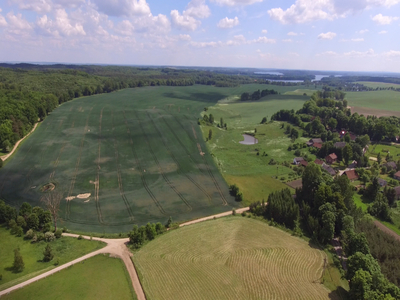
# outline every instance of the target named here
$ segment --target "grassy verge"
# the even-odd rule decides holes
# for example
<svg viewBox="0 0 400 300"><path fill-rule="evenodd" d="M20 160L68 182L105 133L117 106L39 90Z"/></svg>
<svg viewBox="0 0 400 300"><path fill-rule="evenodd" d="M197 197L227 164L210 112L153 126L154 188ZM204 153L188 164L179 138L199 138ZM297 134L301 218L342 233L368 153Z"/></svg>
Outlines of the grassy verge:
<svg viewBox="0 0 400 300"><path fill-rule="evenodd" d="M0 227L0 238L1 242L0 249L0 274L4 275L0 283L0 291L38 275L55 267L54 263L58 259L60 265L82 256L105 246L102 242L95 241L79 240L75 238L62 237L50 243L54 254L54 259L49 262L42 262L43 256L43 251L46 246L46 242L42 241L31 245L30 241L25 240L21 237L12 236L4 227ZM23 271L19 273L15 273L12 268L14 257L13 249L19 248L24 261L25 267Z"/></svg>
<svg viewBox="0 0 400 300"><path fill-rule="evenodd" d="M130 279L122 260L109 257L105 255L99 255L72 266L67 269L11 293L2 297L2 299L28 299L32 300L61 299L137 299L132 287Z"/></svg>

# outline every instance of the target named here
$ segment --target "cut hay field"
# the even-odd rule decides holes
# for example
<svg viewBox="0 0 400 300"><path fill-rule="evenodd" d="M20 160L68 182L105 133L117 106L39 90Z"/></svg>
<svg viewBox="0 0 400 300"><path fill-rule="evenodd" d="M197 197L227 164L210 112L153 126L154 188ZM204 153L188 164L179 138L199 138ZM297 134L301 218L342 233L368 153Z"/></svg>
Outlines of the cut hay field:
<svg viewBox="0 0 400 300"><path fill-rule="evenodd" d="M160 299L191 300L200 299L291 299L336 299L336 295L323 286L320 282L323 271L325 253L309 246L307 242L257 220L236 216L232 216L184 227L166 234L147 244L134 255L133 259L137 268L146 295L149 300Z"/></svg>
<svg viewBox="0 0 400 300"><path fill-rule="evenodd" d="M122 260L117 258L110 258L104 255L98 255L50 276L1 297L1 299L13 300L20 299L40 300L53 299L65 300L70 299L85 299L89 300L106 299L137 299L132 287L129 275Z"/></svg>
<svg viewBox="0 0 400 300"><path fill-rule="evenodd" d="M362 84L365 86L372 88L378 88L382 87L383 88L392 87L396 88L400 87L400 85L399 84L389 83L379 82L363 81L355 82L355 83Z"/></svg>
<svg viewBox="0 0 400 300"><path fill-rule="evenodd" d="M348 104L352 109L352 113L356 112L360 114L369 115L385 116L390 115L395 115L400 116L400 93L395 91L387 90L380 91L360 92L346 92L346 99L348 100Z"/></svg>

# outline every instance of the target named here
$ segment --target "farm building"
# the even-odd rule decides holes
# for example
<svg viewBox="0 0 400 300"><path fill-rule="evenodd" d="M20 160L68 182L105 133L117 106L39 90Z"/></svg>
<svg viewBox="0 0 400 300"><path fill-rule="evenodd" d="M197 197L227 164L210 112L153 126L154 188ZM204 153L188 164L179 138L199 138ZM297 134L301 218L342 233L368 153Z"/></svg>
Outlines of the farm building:
<svg viewBox="0 0 400 300"><path fill-rule="evenodd" d="M359 177L356 171L354 170L348 170L350 171L346 171L341 175L343 176L347 176L350 181L354 181L359 179Z"/></svg>
<svg viewBox="0 0 400 300"><path fill-rule="evenodd" d="M322 166L322 168L328 172L331 176L335 176L336 174L335 170L331 167L328 165L324 163Z"/></svg>
<svg viewBox="0 0 400 300"><path fill-rule="evenodd" d="M383 165L389 170L396 170L397 168L397 166L395 162L393 161L389 161L391 162L387 162L387 163Z"/></svg>
<svg viewBox="0 0 400 300"><path fill-rule="evenodd" d="M315 148L321 149L322 148L322 144L320 143L315 143L311 146L313 147L317 147Z"/></svg>
<svg viewBox="0 0 400 300"><path fill-rule="evenodd" d="M400 171L398 171L398 172L394 174L394 179L400 180Z"/></svg>
<svg viewBox="0 0 400 300"><path fill-rule="evenodd" d="M302 160L301 162L300 160L300 165L304 166L305 167L309 166L308 165L308 162L306 160Z"/></svg>
<svg viewBox="0 0 400 300"><path fill-rule="evenodd" d="M294 165L298 165L302 162L300 161L304 161L304 158L302 157L297 157L295 158L294 158L293 163Z"/></svg>
<svg viewBox="0 0 400 300"><path fill-rule="evenodd" d="M346 142L336 142L334 145L335 148L344 148L346 146Z"/></svg>
<svg viewBox="0 0 400 300"><path fill-rule="evenodd" d="M320 165L322 166L324 163L322 160L318 159L317 158L314 162L315 164Z"/></svg>
<svg viewBox="0 0 400 300"><path fill-rule="evenodd" d="M399 200L400 198L400 186L395 187L394 189L396 193L396 199Z"/></svg>
<svg viewBox="0 0 400 300"><path fill-rule="evenodd" d="M357 161L354 160L354 161L349 164L348 167L349 169L353 169L357 167Z"/></svg>
<svg viewBox="0 0 400 300"><path fill-rule="evenodd" d="M312 138L314 139L310 139L308 143L307 141L307 145L309 146L313 146L315 144L321 144L322 146L323 142L321 138Z"/></svg>
<svg viewBox="0 0 400 300"><path fill-rule="evenodd" d="M387 181L383 179L379 178L378 177L378 182L381 187L383 187L387 185Z"/></svg>
<svg viewBox="0 0 400 300"><path fill-rule="evenodd" d="M328 157L327 155L325 159L328 164L332 164L336 162L337 161L337 157L335 153L331 153L333 154L329 154Z"/></svg>

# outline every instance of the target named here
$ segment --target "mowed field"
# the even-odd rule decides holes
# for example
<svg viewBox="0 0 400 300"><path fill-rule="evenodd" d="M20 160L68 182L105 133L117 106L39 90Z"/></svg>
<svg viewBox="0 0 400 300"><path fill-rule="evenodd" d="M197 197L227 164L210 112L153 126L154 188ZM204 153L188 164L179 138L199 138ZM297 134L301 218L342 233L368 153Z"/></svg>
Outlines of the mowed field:
<svg viewBox="0 0 400 300"><path fill-rule="evenodd" d="M203 299L289 299L334 299L335 295L325 288L320 282L323 270L325 253L311 247L303 240L257 220L236 216L232 216L184 227L166 234L147 244L134 255L133 259L141 277L141 282L148 300L163 299L182 299L186 300Z"/></svg>
<svg viewBox="0 0 400 300"><path fill-rule="evenodd" d="M348 100L348 104L351 108L352 113L356 112L360 114L368 115L385 116L396 116L400 117L400 92L393 91L389 90L383 90L381 91L359 92L346 92L346 99Z"/></svg>
<svg viewBox="0 0 400 300"><path fill-rule="evenodd" d="M184 221L229 210L240 205L229 195L228 186L216 167L213 159L206 147L197 120L204 108L212 106L219 100L264 88L265 85L255 84L232 88L218 88L210 86L172 87L153 87L123 90L118 92L82 98L65 103L50 114L32 135L28 137L0 171L0 198L18 207L26 200L33 205L40 205L40 199L43 195L43 187L52 182L63 195L61 207L61 225L73 230L92 232L126 232L135 224L144 224L148 222L165 222L171 215L174 221ZM294 87L273 87L283 94ZM286 102L282 101L275 108Z"/></svg>
<svg viewBox="0 0 400 300"><path fill-rule="evenodd" d="M132 287L130 278L124 264L121 259L113 258L103 255L98 255L52 275L1 297L1 299L17 300L18 299L43 300L50 299L48 300L59 299L59 300L80 299L94 300L101 299L137 299Z"/></svg>

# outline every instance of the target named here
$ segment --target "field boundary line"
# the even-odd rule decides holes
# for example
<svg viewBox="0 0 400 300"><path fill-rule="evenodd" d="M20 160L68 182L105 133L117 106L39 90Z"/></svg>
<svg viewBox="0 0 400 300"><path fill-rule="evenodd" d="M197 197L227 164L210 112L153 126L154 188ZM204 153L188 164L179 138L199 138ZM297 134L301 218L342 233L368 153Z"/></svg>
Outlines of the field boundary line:
<svg viewBox="0 0 400 300"><path fill-rule="evenodd" d="M183 175L189 179L192 183L206 195L211 205L212 201L211 197L204 188L203 188L190 176L186 173L182 174L182 173L180 170L181 166L179 162L173 153L170 149L168 144L165 142L164 137L152 118L151 117L149 113L147 112L149 118L152 122L154 126L157 130L160 136L161 140L168 151L171 157L177 165L178 167L177 173ZM172 134L175 136L175 133Z"/></svg>
<svg viewBox="0 0 400 300"><path fill-rule="evenodd" d="M137 115L137 113L135 110L135 115L139 125L143 133L150 152L153 157L153 159L157 165L162 176L164 180L185 204L188 208L188 211L191 211L192 209L191 205L189 204L187 200L176 188L170 181L164 172L156 156L153 151L152 147L151 147L146 133L140 120Z"/></svg>
<svg viewBox="0 0 400 300"><path fill-rule="evenodd" d="M125 110L123 112L124 120L127 130L127 132L129 135L131 147L132 152L134 156L136 163L139 168L141 176L142 184L153 201L157 207L163 215L167 215L165 211L155 196L150 189L148 185L145 177L143 172L143 168L137 155L132 138L132 136L127 122Z"/></svg>
<svg viewBox="0 0 400 300"><path fill-rule="evenodd" d="M96 179L95 184L94 182L95 188L95 202L98 219L100 224L104 224L103 220L102 219L101 209L99 203L99 192L100 186L99 188L100 178L100 169L101 149L101 128L103 113L104 107L103 107L100 114L99 123L98 143L98 153Z"/></svg>

